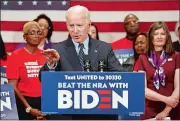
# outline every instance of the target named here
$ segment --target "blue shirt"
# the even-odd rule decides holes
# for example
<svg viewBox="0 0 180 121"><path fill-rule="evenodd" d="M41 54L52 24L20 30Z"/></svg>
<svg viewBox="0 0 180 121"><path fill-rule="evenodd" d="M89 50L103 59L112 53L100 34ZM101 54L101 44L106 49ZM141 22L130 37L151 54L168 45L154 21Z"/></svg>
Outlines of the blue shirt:
<svg viewBox="0 0 180 121"><path fill-rule="evenodd" d="M83 50L85 55L88 55L89 45L89 37L87 36L86 40L83 42L84 46ZM78 56L79 54L80 48L79 47L79 43L78 43L73 40L72 40L75 46L75 47L77 54ZM47 65L50 70L51 71L55 71L56 65L57 67L57 61L54 67L50 67L47 62Z"/></svg>
<svg viewBox="0 0 180 121"><path fill-rule="evenodd" d="M85 55L88 55L89 45L89 38L88 36L84 42L83 41L84 46L83 50ZM72 40L75 46L76 51L79 56L80 47L79 49L79 43L78 43L73 40Z"/></svg>

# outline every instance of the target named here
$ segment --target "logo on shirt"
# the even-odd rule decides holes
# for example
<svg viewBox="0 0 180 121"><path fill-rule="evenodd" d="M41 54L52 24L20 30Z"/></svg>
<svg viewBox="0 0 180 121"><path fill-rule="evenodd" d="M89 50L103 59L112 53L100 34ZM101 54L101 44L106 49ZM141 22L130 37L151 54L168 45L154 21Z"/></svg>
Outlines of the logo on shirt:
<svg viewBox="0 0 180 121"><path fill-rule="evenodd" d="M27 77L29 78L38 77L40 68L42 67L42 65L38 65L38 62L36 61L34 62L25 62L24 64L26 68L27 72Z"/></svg>

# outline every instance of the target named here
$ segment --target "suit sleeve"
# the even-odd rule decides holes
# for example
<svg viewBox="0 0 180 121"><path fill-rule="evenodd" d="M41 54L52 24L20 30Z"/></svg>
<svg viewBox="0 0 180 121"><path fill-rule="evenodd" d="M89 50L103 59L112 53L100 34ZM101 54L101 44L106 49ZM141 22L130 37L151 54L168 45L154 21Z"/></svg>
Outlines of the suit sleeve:
<svg viewBox="0 0 180 121"><path fill-rule="evenodd" d="M113 50L111 46L110 45L108 46L109 50L107 61L108 61L107 66L107 70L110 71L115 71L122 72L123 71L123 67L122 66L119 62L117 58L116 58Z"/></svg>
<svg viewBox="0 0 180 121"><path fill-rule="evenodd" d="M39 72L39 79L41 82L41 72L46 71L52 71L50 72L55 71L61 71L61 68L60 61L61 60L57 61L57 67L56 65L55 69L51 70L53 69L49 69L48 65L47 67L47 62L42 66ZM58 50L56 48L52 47L53 49Z"/></svg>

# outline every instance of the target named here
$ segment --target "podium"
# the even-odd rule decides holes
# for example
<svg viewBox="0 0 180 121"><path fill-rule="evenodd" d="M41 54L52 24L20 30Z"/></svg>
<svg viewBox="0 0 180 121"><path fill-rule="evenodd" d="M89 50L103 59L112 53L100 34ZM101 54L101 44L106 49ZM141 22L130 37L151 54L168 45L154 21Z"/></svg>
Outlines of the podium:
<svg viewBox="0 0 180 121"><path fill-rule="evenodd" d="M7 84L8 82L6 74L6 68L2 66L0 66L0 70L1 78L1 84Z"/></svg>
<svg viewBox="0 0 180 121"><path fill-rule="evenodd" d="M2 84L1 86L0 84L1 88L0 92L1 96L0 101L1 101L0 103L1 107L0 114L1 112L1 117L0 119L3 120L17 120L19 119L17 111L15 96L14 89L12 85L10 84Z"/></svg>
<svg viewBox="0 0 180 121"><path fill-rule="evenodd" d="M80 72L42 72L41 83L42 81L42 113L49 114L113 114L122 115L124 114L139 115L144 113L145 97L145 86L144 82L145 78L145 74L138 72Z"/></svg>

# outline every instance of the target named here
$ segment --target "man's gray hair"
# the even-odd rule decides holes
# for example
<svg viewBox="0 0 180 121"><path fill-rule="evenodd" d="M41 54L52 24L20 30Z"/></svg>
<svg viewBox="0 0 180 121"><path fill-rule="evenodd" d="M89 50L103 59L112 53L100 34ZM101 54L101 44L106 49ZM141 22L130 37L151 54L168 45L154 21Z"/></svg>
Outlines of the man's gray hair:
<svg viewBox="0 0 180 121"><path fill-rule="evenodd" d="M85 12L83 13L85 13L85 18L87 23L91 22L90 21L90 14L89 10L85 7L80 5L75 5L77 6L73 6L68 9L65 16L66 17L66 21L67 21L68 15L70 12L77 13Z"/></svg>

